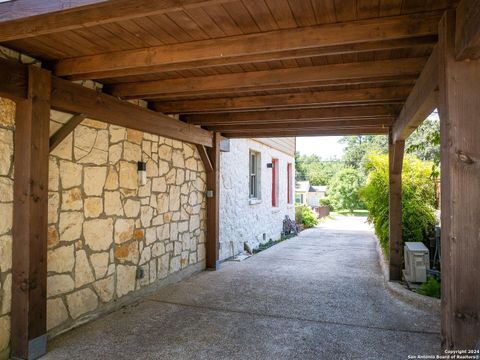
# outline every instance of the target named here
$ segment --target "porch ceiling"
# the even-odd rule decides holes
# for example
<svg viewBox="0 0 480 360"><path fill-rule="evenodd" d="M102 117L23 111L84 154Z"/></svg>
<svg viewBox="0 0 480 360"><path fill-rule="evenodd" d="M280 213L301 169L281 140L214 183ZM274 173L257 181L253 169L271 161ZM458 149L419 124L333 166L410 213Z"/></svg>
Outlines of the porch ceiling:
<svg viewBox="0 0 480 360"><path fill-rule="evenodd" d="M450 0L385 1L351 0L263 0L101 1L88 0L80 1L81 7L64 9L61 1L18 0L0 4L0 44L42 60L57 76L72 80L94 80L104 84L104 92L123 98L147 100L151 109L168 114L179 114L184 121L217 131L228 137L244 137L389 133L437 41L438 22L444 10L455 6L457 2Z"/></svg>

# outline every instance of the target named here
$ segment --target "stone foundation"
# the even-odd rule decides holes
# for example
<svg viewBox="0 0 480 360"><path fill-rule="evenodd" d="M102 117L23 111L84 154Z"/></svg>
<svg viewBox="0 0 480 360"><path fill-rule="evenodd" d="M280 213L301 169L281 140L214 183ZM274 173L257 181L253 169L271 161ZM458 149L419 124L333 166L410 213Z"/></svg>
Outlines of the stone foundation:
<svg viewBox="0 0 480 360"><path fill-rule="evenodd" d="M92 120L86 119L51 153L49 168L48 232L47 325L50 334L55 334L130 301L168 282L204 268L206 217L205 184L206 176L199 154L193 145ZM0 278L2 288L0 326L0 358L8 356L10 326L12 215L13 205L14 103L0 98ZM58 130L72 115L51 111L51 134ZM138 186L137 161L145 161L147 168L147 184Z"/></svg>

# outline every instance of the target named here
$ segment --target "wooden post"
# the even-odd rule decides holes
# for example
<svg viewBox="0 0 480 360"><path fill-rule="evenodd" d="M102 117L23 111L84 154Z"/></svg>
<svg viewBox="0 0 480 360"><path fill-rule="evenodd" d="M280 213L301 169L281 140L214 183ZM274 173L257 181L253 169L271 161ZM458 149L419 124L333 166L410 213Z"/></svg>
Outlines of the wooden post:
<svg viewBox="0 0 480 360"><path fill-rule="evenodd" d="M441 259L442 277L442 345L444 349L480 349L480 191L480 103L479 99L480 87L480 60L462 61L455 61L455 11L448 11L440 22L439 37L440 62L439 91L439 110L441 121L441 184L442 234L441 241L442 255Z"/></svg>
<svg viewBox="0 0 480 360"><path fill-rule="evenodd" d="M404 141L399 141L393 142L393 134L390 130L389 139L389 280L401 280L402 276L403 260L402 222L402 167L404 151Z"/></svg>
<svg viewBox="0 0 480 360"><path fill-rule="evenodd" d="M200 155L205 166L207 177L207 221L206 254L206 268L212 270L217 270L219 266L219 191L220 185L219 181L220 163L220 152L222 136L217 131L213 135L213 145L210 149L200 145L197 145Z"/></svg>
<svg viewBox="0 0 480 360"><path fill-rule="evenodd" d="M11 346L13 358L34 359L46 353L46 308L47 244L48 182L51 75L49 71L31 66L28 70L28 83L27 100L17 101L16 112L14 179L13 239L12 268L13 275L11 321Z"/></svg>

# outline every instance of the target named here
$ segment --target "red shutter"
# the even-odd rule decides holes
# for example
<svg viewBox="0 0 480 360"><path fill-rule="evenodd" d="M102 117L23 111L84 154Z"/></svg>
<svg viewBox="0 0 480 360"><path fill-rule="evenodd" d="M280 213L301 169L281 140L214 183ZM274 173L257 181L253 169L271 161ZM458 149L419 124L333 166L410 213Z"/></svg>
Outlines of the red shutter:
<svg viewBox="0 0 480 360"><path fill-rule="evenodd" d="M272 204L273 208L278 206L277 191L277 187L278 167L278 160L276 159L272 159Z"/></svg>
<svg viewBox="0 0 480 360"><path fill-rule="evenodd" d="M287 165L287 198L288 204L292 204L293 202L292 175L292 165L293 164L289 163Z"/></svg>

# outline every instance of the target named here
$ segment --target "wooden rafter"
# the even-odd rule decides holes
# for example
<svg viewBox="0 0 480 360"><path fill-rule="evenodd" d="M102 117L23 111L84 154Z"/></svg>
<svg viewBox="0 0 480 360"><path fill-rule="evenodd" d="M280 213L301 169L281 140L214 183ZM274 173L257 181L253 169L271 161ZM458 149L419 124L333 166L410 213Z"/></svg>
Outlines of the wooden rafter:
<svg viewBox="0 0 480 360"><path fill-rule="evenodd" d="M347 83L356 83L360 80L367 81L392 77L418 76L427 60L423 58L403 58L403 59L372 61L316 66L250 72L174 79L128 83L113 85L109 90L113 95L126 98L153 98L157 95L164 94L188 93L192 94L204 92L220 92L229 90L244 89L254 90L276 88L294 88L300 85L315 82L321 82L326 85L342 82Z"/></svg>
<svg viewBox="0 0 480 360"><path fill-rule="evenodd" d="M326 119L371 118L384 118L389 117L393 118L395 115L395 108L387 106L371 105L373 106L353 106L305 109L297 109L275 110L222 113L184 115L180 118L190 124L206 125L238 125L253 124L261 122L274 124L279 123L290 122L294 123L311 119L318 119L316 120Z"/></svg>
<svg viewBox="0 0 480 360"><path fill-rule="evenodd" d="M192 143L204 145L208 147L212 147L212 136L210 132L190 124L188 124L158 112L152 111L103 93L85 87L57 77L52 76L51 107L57 110L75 114L84 114L88 117L109 123ZM27 93L26 66L10 66L11 62L0 59L0 79L12 79L10 83L4 84L0 83L0 93L15 100Z"/></svg>
<svg viewBox="0 0 480 360"><path fill-rule="evenodd" d="M456 10L456 32L455 47L457 59L462 60L469 58L472 59L476 59L480 58L480 0L462 0L459 4Z"/></svg>
<svg viewBox="0 0 480 360"><path fill-rule="evenodd" d="M393 127L393 141L405 140L426 118L434 110L437 105L438 99L438 50L435 48L428 60L405 103Z"/></svg>
<svg viewBox="0 0 480 360"><path fill-rule="evenodd" d="M437 12L420 15L407 15L385 18L380 21L374 19L281 30L178 44L167 45L66 59L58 62L54 72L59 76L73 76L77 79L116 77L170 71L174 71L219 65L228 65L314 56L411 47L417 45L433 44L436 40L437 26L441 14Z"/></svg>
<svg viewBox="0 0 480 360"><path fill-rule="evenodd" d="M303 137L310 136L341 136L364 135L384 135L388 134L388 128L375 128L354 129L313 129L291 130L278 129L265 132L256 131L244 132L223 133L224 136L230 138L260 138L283 137L292 137L299 136Z"/></svg>
<svg viewBox="0 0 480 360"><path fill-rule="evenodd" d="M287 93L283 94L248 96L238 97L182 100L174 101L155 102L151 104L155 110L166 113L184 113L182 114L223 111L235 111L253 109L263 109L291 107L328 106L344 104L393 104L405 101L411 89L411 86L401 86L397 87L367 88L359 90L331 90L295 93Z"/></svg>
<svg viewBox="0 0 480 360"><path fill-rule="evenodd" d="M103 24L124 20L156 15L187 8L224 3L232 0L165 0L161 1L143 0L77 0L73 1L55 0L42 1L34 0L17 0L0 4L0 42L32 37Z"/></svg>
<svg viewBox="0 0 480 360"><path fill-rule="evenodd" d="M230 132L267 131L274 131L277 129L287 130L330 129L336 129L353 128L358 129L370 127L390 127L394 121L393 117L387 118L360 119L353 118L351 119L317 120L287 122L265 123L243 124L233 125L229 124L219 125L210 125L205 128L214 131L218 131L223 133Z"/></svg>

